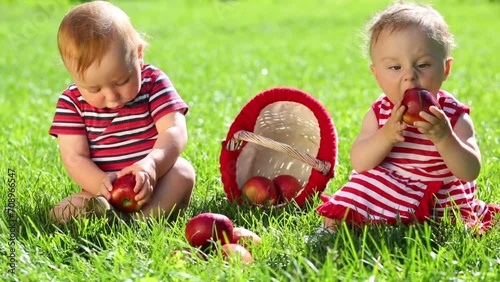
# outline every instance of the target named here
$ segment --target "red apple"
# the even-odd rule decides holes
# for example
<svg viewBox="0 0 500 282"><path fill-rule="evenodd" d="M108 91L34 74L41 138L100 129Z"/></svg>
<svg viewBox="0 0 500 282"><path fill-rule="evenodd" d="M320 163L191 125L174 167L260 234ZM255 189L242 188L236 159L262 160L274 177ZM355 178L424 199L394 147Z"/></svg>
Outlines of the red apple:
<svg viewBox="0 0 500 282"><path fill-rule="evenodd" d="M252 244L258 245L261 243L261 239L258 235L251 231L242 227L235 227L233 230L233 238L232 243L236 244L240 244L244 246L245 246L247 242L254 243Z"/></svg>
<svg viewBox="0 0 500 282"><path fill-rule="evenodd" d="M248 198L251 203L259 205L273 205L277 203L279 198L278 192L272 180L266 177L260 176L254 176L247 180L243 185L241 190L244 195Z"/></svg>
<svg viewBox="0 0 500 282"><path fill-rule="evenodd" d="M130 213L140 211L141 207L135 199L136 194L133 190L136 184L135 175L131 174L128 174L123 176L116 179L113 183L113 187L111 193L110 191L111 197L108 202L116 209L122 212Z"/></svg>
<svg viewBox="0 0 500 282"><path fill-rule="evenodd" d="M430 92L424 89L418 88L413 88L405 91L405 93L401 104L407 107L403 116L403 121L409 125L413 125L415 121L426 121L418 115L421 110L422 111L432 114L429 110L429 106L435 106L440 108L437 98Z"/></svg>
<svg viewBox="0 0 500 282"><path fill-rule="evenodd" d="M214 246L212 245L218 241L224 244L232 242L233 238L233 223L227 216L215 213L202 213L195 216L187 223L185 230L185 236L190 245L194 247L200 247L204 250Z"/></svg>
<svg viewBox="0 0 500 282"><path fill-rule="evenodd" d="M303 188L301 183L300 183L298 179L291 175L289 175L283 174L285 175L281 175L274 177L273 181L277 188L282 200L285 201L289 201L293 200L299 191Z"/></svg>
<svg viewBox="0 0 500 282"><path fill-rule="evenodd" d="M227 259L228 258L236 256L240 256L241 257L241 261L246 264L250 264L253 262L253 258L250 252L244 247L238 244L234 244L233 243L229 244L226 244L222 245L223 257Z"/></svg>

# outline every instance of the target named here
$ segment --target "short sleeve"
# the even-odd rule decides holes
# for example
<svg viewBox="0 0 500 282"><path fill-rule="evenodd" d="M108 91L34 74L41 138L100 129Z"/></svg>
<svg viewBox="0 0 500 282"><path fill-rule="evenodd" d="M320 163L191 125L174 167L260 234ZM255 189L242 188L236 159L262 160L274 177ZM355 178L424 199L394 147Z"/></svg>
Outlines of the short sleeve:
<svg viewBox="0 0 500 282"><path fill-rule="evenodd" d="M451 94L443 90L439 90L439 103L442 109L446 115L450 120L453 127L460 117L465 113L470 114L470 108L466 105L462 103Z"/></svg>
<svg viewBox="0 0 500 282"><path fill-rule="evenodd" d="M378 123L378 127L381 128L386 122L389 118L392 112L394 105L387 97L385 94L381 94L377 99L377 100L372 103L371 107L376 117L376 119Z"/></svg>
<svg viewBox="0 0 500 282"><path fill-rule="evenodd" d="M69 88L59 97L57 104L56 111L51 126L49 130L49 134L56 137L60 134L66 135L86 135L86 129L79 105L78 98L73 94Z"/></svg>
<svg viewBox="0 0 500 282"><path fill-rule="evenodd" d="M181 110L182 114L186 114L188 110L188 106L178 93L167 75L158 69L153 69L150 73L149 91L149 98L150 112L153 119L156 122L162 117L172 112Z"/></svg>

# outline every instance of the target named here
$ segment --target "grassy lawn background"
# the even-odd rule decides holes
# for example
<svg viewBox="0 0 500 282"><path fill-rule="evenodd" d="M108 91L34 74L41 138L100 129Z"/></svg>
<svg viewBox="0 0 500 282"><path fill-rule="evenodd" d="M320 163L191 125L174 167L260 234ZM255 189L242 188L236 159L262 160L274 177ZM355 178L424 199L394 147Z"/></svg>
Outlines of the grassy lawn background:
<svg viewBox="0 0 500 282"><path fill-rule="evenodd" d="M60 229L50 225L46 212L63 197L79 190L68 178L60 160L56 142L48 134L58 96L71 82L58 57L56 39L58 25L72 3L61 0L15 2L0 0L0 75L0 119L2 126L0 137L1 207L8 206L7 186L9 168L15 171L16 189L15 199L17 218L15 240L11 240L5 209L0 218L0 276L2 280L37 281L99 281L107 279L126 281L212 281L329 280L387 281L400 280L423 281L446 281L497 280L500 269L500 232L496 229L481 238L475 238L459 226L444 224L437 227L370 227L359 231L346 228L315 243L305 243L304 236L313 233L322 220L314 211L318 198L307 208L265 211L227 203L220 180L219 163L220 144L234 118L249 99L263 90L276 86L289 86L301 89L315 96L330 112L339 136L339 155L336 176L329 184L325 193L331 194L345 182L351 169L348 156L350 145L358 132L362 116L380 92L369 71L369 64L363 57L359 32L370 15L391 2L379 0L249 1L115 1L131 18L136 28L148 35L150 44L145 61L161 68L168 74L190 107L187 119L190 141L183 155L194 164L198 177L191 206L186 215L172 223L162 220L141 223L138 227L123 226L107 228L103 222L85 221ZM470 106L483 158L483 168L479 178L479 197L488 202L500 202L499 126L498 99L500 92L500 67L498 63L500 11L499 1L430 1L445 16L459 46L453 53L455 60L451 75L442 87ZM262 245L249 247L255 258L254 265L246 266L237 261L227 264L217 255L206 261L186 259L173 254L173 250L188 246L184 238L184 226L191 216L208 211L226 214L238 225L252 230L263 238ZM15 275L9 275L10 242L15 242L16 258Z"/></svg>

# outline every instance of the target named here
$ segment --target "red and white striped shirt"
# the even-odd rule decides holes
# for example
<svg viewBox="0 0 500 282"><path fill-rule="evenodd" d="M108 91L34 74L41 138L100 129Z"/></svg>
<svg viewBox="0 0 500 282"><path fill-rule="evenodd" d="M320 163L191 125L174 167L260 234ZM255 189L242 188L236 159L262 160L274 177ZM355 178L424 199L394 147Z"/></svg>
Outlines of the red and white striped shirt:
<svg viewBox="0 0 500 282"><path fill-rule="evenodd" d="M430 217L442 218L448 212L453 216L450 209L454 208L459 210L462 218L471 225L476 225L485 215L489 211L485 203L475 198L477 186L475 181L467 182L456 178L449 170L433 143L413 126L409 126L404 132L405 141L395 145L381 164L370 170L360 173L353 171L348 182L336 192L330 200L324 203L317 208L319 214L329 218L346 219L351 222L359 223L374 222L382 222L393 224L399 220L403 222L422 221ZM453 127L461 115L469 112L469 108L461 103L450 94L444 91L439 91L439 101L442 109L450 120ZM390 116L394 106L385 95L381 95L371 106L374 111L378 121L379 128L385 124Z"/></svg>
<svg viewBox="0 0 500 282"><path fill-rule="evenodd" d="M91 158L99 168L106 172L117 172L143 158L150 152L156 141L158 134L155 124L159 119L169 113L179 110L186 114L188 110L188 106L182 99L165 73L152 65L144 65L141 72L142 84L137 96L123 107L119 109L96 108L87 103L74 84L68 87L59 98L54 118L49 133L54 136L63 135L87 135Z"/></svg>

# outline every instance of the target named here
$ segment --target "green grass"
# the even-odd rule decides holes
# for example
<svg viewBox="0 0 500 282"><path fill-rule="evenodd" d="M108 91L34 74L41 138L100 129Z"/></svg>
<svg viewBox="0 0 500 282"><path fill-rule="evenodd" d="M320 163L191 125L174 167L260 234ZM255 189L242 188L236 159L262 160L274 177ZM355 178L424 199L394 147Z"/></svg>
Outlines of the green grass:
<svg viewBox="0 0 500 282"><path fill-rule="evenodd" d="M58 95L71 81L60 63L55 40L59 22L70 6L65 0L16 2L3 0L0 4L0 45L2 52L0 59L0 119L2 126L0 137L1 208L7 206L9 199L15 200L17 220L12 236L7 225L8 214L5 208L0 216L0 280L26 281L349 281L498 281L500 270L500 233L497 228L482 237L474 237L462 227L445 222L437 226L395 227L367 227L360 230L340 229L336 235L329 235L312 242L304 242L304 236L314 233L322 220L314 211L319 199L303 209L262 210L234 205L225 199L219 172L219 153L229 126L246 102L259 92L274 86L292 86L310 93L323 103L330 113L339 135L339 163L336 176L328 185L326 193L331 194L345 182L351 169L348 157L349 148L358 131L361 118L379 92L360 50L359 30L372 13L385 7L390 1L375 0L243 1L119 1L119 5L130 15L136 28L148 34L150 43L145 60L165 70L191 108L187 118L190 140L184 154L195 166L198 178L191 206L186 215L173 222L162 219L142 222L135 226L117 226L109 229L103 222L84 220L60 229L50 224L46 213L58 200L79 189L68 177L59 158L57 144L48 134ZM459 45L453 54L455 61L452 73L443 87L470 105L483 158L483 168L479 178L479 198L489 202L500 202L499 119L497 100L500 93L500 67L498 60L500 40L498 36L500 7L497 1L475 1L444 0L432 2L447 19ZM183 259L173 251L188 246L184 238L184 226L189 218L202 212L226 213L236 224L252 230L263 238L261 246L249 246L256 263L246 266L236 261L227 264L216 254L207 260ZM8 198L8 169L15 170L16 191L14 198ZM15 275L9 274L8 258L12 242L15 249ZM260 73L265 67L270 72L266 77Z"/></svg>

